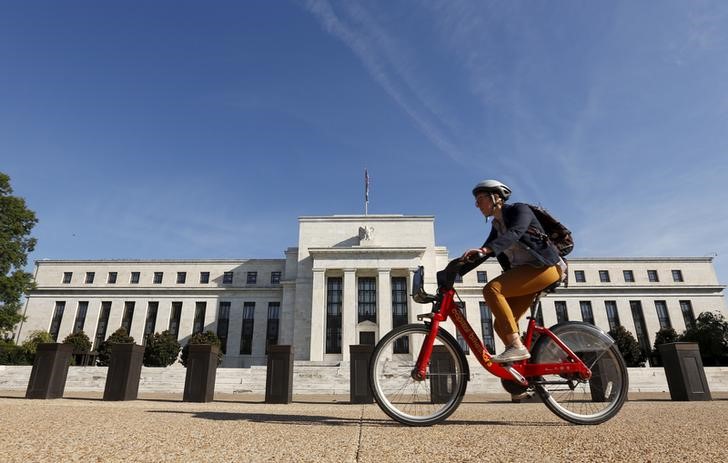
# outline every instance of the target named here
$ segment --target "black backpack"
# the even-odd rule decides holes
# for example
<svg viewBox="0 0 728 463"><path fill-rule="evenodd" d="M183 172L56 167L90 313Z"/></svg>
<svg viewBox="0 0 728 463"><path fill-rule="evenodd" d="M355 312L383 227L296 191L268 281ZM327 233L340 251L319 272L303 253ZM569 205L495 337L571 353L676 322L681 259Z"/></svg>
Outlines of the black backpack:
<svg viewBox="0 0 728 463"><path fill-rule="evenodd" d="M531 226L527 232L542 239L548 239L556 248L561 257L568 255L573 249L574 243L571 231L542 207L529 204L528 205L543 228L545 232L545 234Z"/></svg>

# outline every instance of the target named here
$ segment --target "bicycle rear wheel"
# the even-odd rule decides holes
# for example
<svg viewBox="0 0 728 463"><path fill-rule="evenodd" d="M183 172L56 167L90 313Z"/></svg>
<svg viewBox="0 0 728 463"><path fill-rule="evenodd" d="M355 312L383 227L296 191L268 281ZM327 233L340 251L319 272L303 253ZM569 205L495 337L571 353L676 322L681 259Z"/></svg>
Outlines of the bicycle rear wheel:
<svg viewBox="0 0 728 463"><path fill-rule="evenodd" d="M430 362L427 368L425 380L413 379L413 373L420 348L429 332L429 327L421 324L410 324L399 327L382 338L375 348L369 365L370 384L377 403L388 416L401 423L414 426L428 426L442 421L452 414L460 403L465 393L469 372L467 362L458 344L450 334L440 328L436 338Z"/></svg>
<svg viewBox="0 0 728 463"><path fill-rule="evenodd" d="M551 328L552 332L568 346L592 371L592 377L588 380L580 379L576 374L544 376L535 381L536 389L547 407L559 417L576 424L597 424L607 421L618 413L627 397L628 387L628 375L625 363L613 339L593 325L577 322L569 322ZM566 353L547 336L541 336L533 348L532 363L558 363L566 360Z"/></svg>

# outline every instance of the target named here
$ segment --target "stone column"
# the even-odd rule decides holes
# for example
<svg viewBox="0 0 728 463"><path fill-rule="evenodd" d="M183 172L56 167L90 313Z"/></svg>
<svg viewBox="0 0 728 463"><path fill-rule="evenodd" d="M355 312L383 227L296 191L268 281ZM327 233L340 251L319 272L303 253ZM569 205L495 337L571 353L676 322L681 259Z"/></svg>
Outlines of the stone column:
<svg viewBox="0 0 728 463"><path fill-rule="evenodd" d="M357 287L355 269L345 269L343 281L342 308L342 359L347 362L350 358L350 351L349 346L353 344L358 344L356 337L356 326L358 322L357 291Z"/></svg>
<svg viewBox="0 0 728 463"><path fill-rule="evenodd" d="M391 278L391 274L390 269L379 269L378 273L377 296L377 309L378 339L380 339L392 330L392 301Z"/></svg>
<svg viewBox="0 0 728 463"><path fill-rule="evenodd" d="M310 361L323 361L325 341L325 318L326 314L325 305L325 288L325 269L313 269L312 299L311 316Z"/></svg>

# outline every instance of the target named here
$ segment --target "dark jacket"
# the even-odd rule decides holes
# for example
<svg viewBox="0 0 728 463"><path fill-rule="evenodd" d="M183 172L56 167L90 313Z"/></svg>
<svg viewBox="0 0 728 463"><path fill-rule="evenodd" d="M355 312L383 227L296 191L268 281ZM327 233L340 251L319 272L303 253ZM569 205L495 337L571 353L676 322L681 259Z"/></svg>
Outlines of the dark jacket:
<svg viewBox="0 0 728 463"><path fill-rule="evenodd" d="M504 251L519 241L525 248L529 252L546 267L556 265L560 259L558 252L548 240L542 238L545 234L543 228L528 205L523 203L516 203L512 204L504 204L502 208L503 221L506 228L506 233L499 235L494 226L482 247L489 247L494 253L464 265L461 270L462 275L476 267L494 254L504 271L511 269L511 264Z"/></svg>

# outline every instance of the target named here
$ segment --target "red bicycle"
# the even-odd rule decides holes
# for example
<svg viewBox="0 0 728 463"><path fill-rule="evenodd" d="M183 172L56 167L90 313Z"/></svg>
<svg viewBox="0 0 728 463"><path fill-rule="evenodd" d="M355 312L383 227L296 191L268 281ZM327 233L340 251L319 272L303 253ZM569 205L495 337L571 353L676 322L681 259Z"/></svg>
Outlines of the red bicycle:
<svg viewBox="0 0 728 463"><path fill-rule="evenodd" d="M490 354L461 311L462 302L453 287L458 264L456 259L438 274L439 290L435 296L424 291L424 270L422 266L414 273L412 298L418 303L433 303L433 312L417 316L425 322L400 326L383 337L375 347L369 366L370 384L377 403L386 414L400 423L416 426L429 426L443 421L455 411L463 399L470 376L469 364L461 346L451 334L439 325L451 317L474 357L490 373L500 378L505 389L512 394L534 391L539 394L544 404L559 417L575 424L597 424L607 421L618 413L627 397L628 377L625 363L613 339L594 325L580 322L566 322L547 328L538 325L534 316L541 293L533 303L524 342L531 354L531 359L507 364L493 363Z"/></svg>

